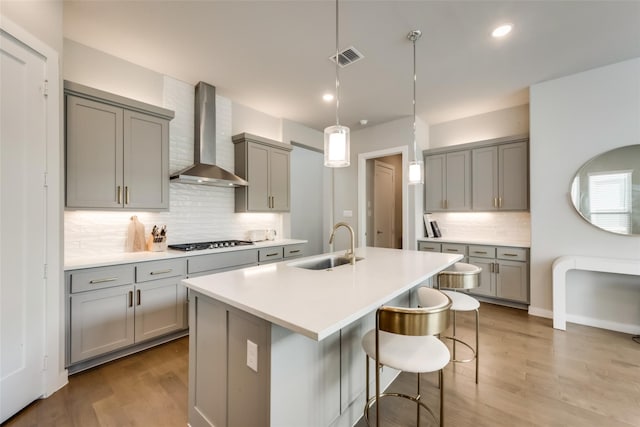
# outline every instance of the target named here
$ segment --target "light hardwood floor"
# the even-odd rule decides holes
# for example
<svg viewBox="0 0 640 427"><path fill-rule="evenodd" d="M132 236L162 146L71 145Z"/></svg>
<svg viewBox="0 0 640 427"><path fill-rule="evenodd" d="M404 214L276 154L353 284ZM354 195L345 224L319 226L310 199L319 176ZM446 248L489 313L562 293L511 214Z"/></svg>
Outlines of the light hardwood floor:
<svg viewBox="0 0 640 427"><path fill-rule="evenodd" d="M475 386L473 364L450 364L445 370L445 425L452 427L549 426L590 427L640 426L640 344L633 342L630 335L572 324L563 332L552 329L550 320L530 316L524 311L482 303L481 315L480 380ZM70 377L70 384L47 399L36 402L9 421L6 426L185 426L187 421L188 338L184 338ZM391 398L382 402L383 426L415 426L415 407L409 402ZM437 411L436 375L424 375L423 380L423 393L430 405ZM401 374L391 387L395 390L414 391L415 375ZM459 333L472 340L472 316L459 316ZM423 413L421 426L434 425L433 420ZM355 427L365 427L361 420Z"/></svg>

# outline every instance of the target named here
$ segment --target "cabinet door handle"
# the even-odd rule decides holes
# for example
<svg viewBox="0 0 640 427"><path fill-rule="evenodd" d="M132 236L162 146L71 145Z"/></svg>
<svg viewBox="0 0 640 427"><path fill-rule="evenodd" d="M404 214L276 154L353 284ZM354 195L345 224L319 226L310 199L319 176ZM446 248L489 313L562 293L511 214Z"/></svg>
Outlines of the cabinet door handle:
<svg viewBox="0 0 640 427"><path fill-rule="evenodd" d="M108 282L117 281L118 279L118 277L110 277L112 278L108 278L94 279L89 281L90 284L96 284Z"/></svg>
<svg viewBox="0 0 640 427"><path fill-rule="evenodd" d="M456 249L447 249L448 252L456 252L457 254L458 250Z"/></svg>
<svg viewBox="0 0 640 427"><path fill-rule="evenodd" d="M117 203L120 204L122 203L122 190L121 186L118 185L117 188Z"/></svg>
<svg viewBox="0 0 640 427"><path fill-rule="evenodd" d="M150 275L157 275L169 273L173 271L173 269L165 269L167 270L155 271L150 272Z"/></svg>
<svg viewBox="0 0 640 427"><path fill-rule="evenodd" d="M494 273L494 263L490 263L489 266L490 264L490 272L493 273Z"/></svg>
<svg viewBox="0 0 640 427"><path fill-rule="evenodd" d="M298 253L301 251L299 250L291 250L287 253L292 254Z"/></svg>
<svg viewBox="0 0 640 427"><path fill-rule="evenodd" d="M129 302L128 306L131 307L133 307L133 291L130 291L128 292L129 296Z"/></svg>
<svg viewBox="0 0 640 427"><path fill-rule="evenodd" d="M129 187L127 186L125 186L125 204L127 204L128 205L130 201L130 196Z"/></svg>
<svg viewBox="0 0 640 427"><path fill-rule="evenodd" d="M498 199L498 207L501 208L502 206L502 199L500 196Z"/></svg>
<svg viewBox="0 0 640 427"><path fill-rule="evenodd" d="M141 305L141 293L140 289L138 289L136 290L137 296L137 304L138 306Z"/></svg>
<svg viewBox="0 0 640 427"><path fill-rule="evenodd" d="M493 207L496 208L498 207L498 203L497 198L494 198L493 201Z"/></svg>
<svg viewBox="0 0 640 427"><path fill-rule="evenodd" d="M266 258L267 257L275 256L279 254L278 252L276 252L272 253L266 254Z"/></svg>
<svg viewBox="0 0 640 427"><path fill-rule="evenodd" d="M499 263L495 263L495 266L494 271L497 275L498 274L500 273L499 268Z"/></svg>
<svg viewBox="0 0 640 427"><path fill-rule="evenodd" d="M502 254L505 256L512 257L517 257L518 255L519 254L507 253Z"/></svg>
<svg viewBox="0 0 640 427"><path fill-rule="evenodd" d="M478 254L482 254L486 255L488 253L485 251L473 251L473 253Z"/></svg>

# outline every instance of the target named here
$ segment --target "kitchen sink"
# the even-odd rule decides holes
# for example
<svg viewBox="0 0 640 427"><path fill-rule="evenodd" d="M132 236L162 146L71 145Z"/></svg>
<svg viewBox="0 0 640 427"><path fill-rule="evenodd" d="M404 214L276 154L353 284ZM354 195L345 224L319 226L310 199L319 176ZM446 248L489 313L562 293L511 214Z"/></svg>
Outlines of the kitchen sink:
<svg viewBox="0 0 640 427"><path fill-rule="evenodd" d="M350 264L350 259L345 256L328 256L330 257L318 258L304 261L296 262L288 264L289 266L306 269L315 270L330 270L341 265ZM360 257L356 257L356 262L361 260L365 258Z"/></svg>

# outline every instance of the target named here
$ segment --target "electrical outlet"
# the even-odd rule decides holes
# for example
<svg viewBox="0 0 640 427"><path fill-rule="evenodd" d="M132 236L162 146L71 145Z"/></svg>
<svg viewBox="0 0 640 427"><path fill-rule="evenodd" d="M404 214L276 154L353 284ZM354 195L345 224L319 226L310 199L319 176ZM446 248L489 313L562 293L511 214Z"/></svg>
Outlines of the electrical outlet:
<svg viewBox="0 0 640 427"><path fill-rule="evenodd" d="M258 345L250 340L247 340L247 363L246 361L248 367L258 373Z"/></svg>

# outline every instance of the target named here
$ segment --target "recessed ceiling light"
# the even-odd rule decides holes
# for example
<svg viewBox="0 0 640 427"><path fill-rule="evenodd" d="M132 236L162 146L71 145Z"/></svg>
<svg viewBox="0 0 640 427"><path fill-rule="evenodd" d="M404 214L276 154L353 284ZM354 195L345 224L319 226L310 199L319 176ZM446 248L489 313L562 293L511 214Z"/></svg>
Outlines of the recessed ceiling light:
<svg viewBox="0 0 640 427"><path fill-rule="evenodd" d="M325 93L322 97L325 102L329 102L333 100L334 99L334 95L330 93Z"/></svg>
<svg viewBox="0 0 640 427"><path fill-rule="evenodd" d="M493 30L492 35L492 36L496 38L500 38L505 36L510 33L513 27L511 24L505 24L497 27Z"/></svg>

